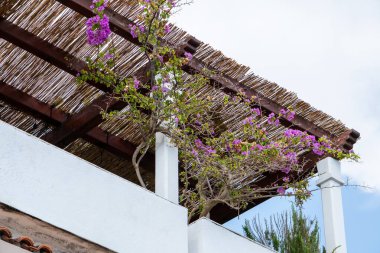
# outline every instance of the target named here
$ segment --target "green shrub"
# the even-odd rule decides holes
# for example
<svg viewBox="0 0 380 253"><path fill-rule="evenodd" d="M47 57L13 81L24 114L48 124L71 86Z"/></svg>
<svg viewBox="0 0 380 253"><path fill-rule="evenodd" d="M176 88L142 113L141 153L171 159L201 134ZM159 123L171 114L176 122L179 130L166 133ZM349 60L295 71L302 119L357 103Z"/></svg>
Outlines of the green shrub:
<svg viewBox="0 0 380 253"><path fill-rule="evenodd" d="M251 222L246 219L243 229L246 236L256 242L269 247L281 253L315 253L326 252L324 248L320 249L320 239L318 223L316 219L310 219L305 216L300 208L292 207L291 211L271 216L269 219L264 219L264 225L261 224L259 216L253 218Z"/></svg>

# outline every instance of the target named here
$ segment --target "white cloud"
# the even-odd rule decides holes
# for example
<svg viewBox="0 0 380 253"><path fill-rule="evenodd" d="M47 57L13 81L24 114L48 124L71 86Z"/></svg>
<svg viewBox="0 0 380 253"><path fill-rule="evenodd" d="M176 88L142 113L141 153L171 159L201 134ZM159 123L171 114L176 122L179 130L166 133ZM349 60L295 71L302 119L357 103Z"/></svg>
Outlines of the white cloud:
<svg viewBox="0 0 380 253"><path fill-rule="evenodd" d="M361 132L362 138L354 148L362 157L362 162L358 164L344 164L343 171L357 183L375 186L380 193L380 170L378 163L380 156L380 14L380 0L325 0L315 1L293 0L195 0L194 4L185 8L174 20L178 25L241 63L252 67L254 72L287 88L298 93L299 97L316 107L341 120L347 125Z"/></svg>

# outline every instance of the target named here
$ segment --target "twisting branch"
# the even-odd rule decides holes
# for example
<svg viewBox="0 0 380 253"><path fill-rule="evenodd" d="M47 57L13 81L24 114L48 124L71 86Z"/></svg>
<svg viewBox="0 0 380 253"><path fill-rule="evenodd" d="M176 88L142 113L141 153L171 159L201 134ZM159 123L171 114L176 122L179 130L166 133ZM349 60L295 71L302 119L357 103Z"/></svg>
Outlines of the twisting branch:
<svg viewBox="0 0 380 253"><path fill-rule="evenodd" d="M142 158L146 153L149 147L145 142L143 142L139 144L133 154L132 158L132 162L138 179L141 186L145 188L147 188L141 175L140 168L140 162ZM142 154L140 154L141 150L143 150ZM140 156L141 157L137 158L139 154Z"/></svg>

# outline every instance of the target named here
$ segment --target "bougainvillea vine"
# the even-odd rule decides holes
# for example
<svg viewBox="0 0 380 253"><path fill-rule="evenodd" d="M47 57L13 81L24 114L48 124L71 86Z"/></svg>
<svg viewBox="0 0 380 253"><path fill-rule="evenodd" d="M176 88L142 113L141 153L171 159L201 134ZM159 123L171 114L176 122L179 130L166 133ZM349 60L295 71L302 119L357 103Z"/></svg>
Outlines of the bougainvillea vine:
<svg viewBox="0 0 380 253"><path fill-rule="evenodd" d="M139 41L139 48L148 65L130 76L123 76L118 73L116 64L119 58L111 43L107 43L111 34L108 17L104 13L107 4L107 0L94 0L92 6L95 16L86 21L88 43L98 48L102 46L106 50L97 50L96 56L87 58L88 68L80 73L78 80L81 83L91 80L111 88L113 98L123 100L128 106L128 110L103 112L104 119L115 118L126 119L136 125L140 136L140 142L131 160L140 183L144 187L148 187L140 172L140 162L154 143L155 133L160 132L166 134L179 149L181 162L183 166L180 176L182 182L181 203L189 209L189 217L205 216L217 205L222 204L238 210L259 199L275 196L296 196L300 202L310 197L307 178L312 177L312 171L306 171L305 167L307 154L311 153L321 158L327 155L340 159L358 159L357 155L352 152L344 152L326 137L317 138L304 131L286 128L279 134L274 135L282 120L292 121L297 117L292 108L283 108L279 114L263 112L254 97L247 97L243 92L233 95L226 95L220 102L200 91L206 86L217 92L221 92L217 87L213 87L202 72L189 77L183 71L183 66L195 57L186 51L179 52L163 38L173 31L173 27L168 20L174 11L188 2L169 0L137 0L141 12L135 23L129 25L130 36ZM232 108L239 108L240 115L245 115L240 124L229 125L228 118L237 116Z"/></svg>

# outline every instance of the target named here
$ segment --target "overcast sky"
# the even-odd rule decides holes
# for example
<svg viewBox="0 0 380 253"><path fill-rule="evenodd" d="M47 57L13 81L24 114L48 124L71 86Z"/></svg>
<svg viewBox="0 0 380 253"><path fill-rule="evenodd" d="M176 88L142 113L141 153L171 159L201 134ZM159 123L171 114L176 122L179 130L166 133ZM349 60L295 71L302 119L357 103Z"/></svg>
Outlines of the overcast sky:
<svg viewBox="0 0 380 253"><path fill-rule="evenodd" d="M343 172L354 181L350 183L366 184L376 188L376 192L380 195L380 170L378 162L380 155L380 0L256 0L195 0L192 5L184 8L173 20L176 24L201 40L210 44L241 63L250 66L255 73L297 93L300 98L342 121L349 127L358 130L363 138L356 144L355 150L362 156L361 164L344 163Z"/></svg>

